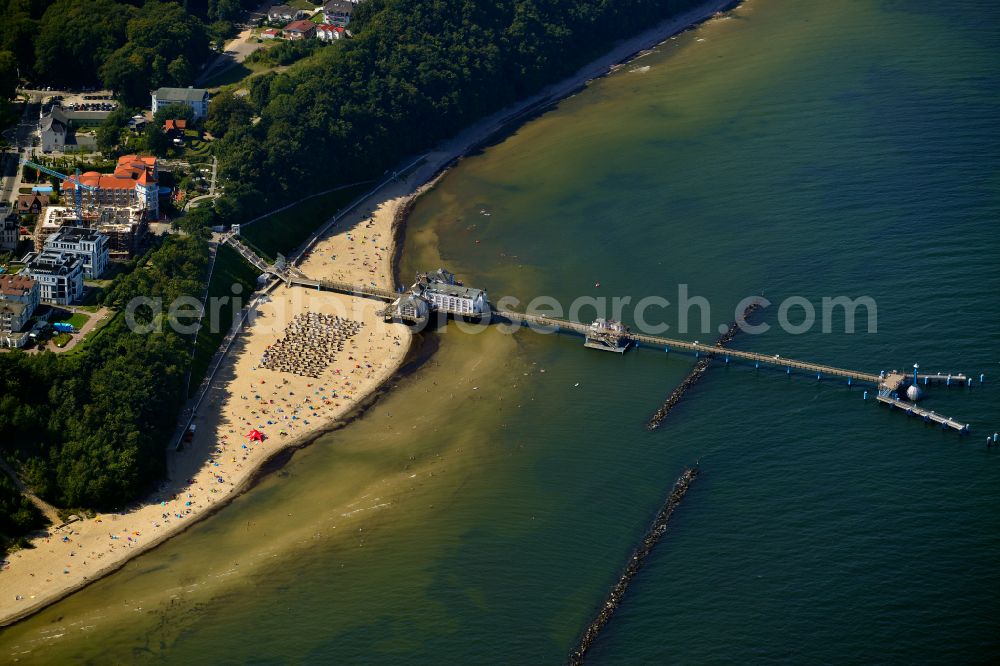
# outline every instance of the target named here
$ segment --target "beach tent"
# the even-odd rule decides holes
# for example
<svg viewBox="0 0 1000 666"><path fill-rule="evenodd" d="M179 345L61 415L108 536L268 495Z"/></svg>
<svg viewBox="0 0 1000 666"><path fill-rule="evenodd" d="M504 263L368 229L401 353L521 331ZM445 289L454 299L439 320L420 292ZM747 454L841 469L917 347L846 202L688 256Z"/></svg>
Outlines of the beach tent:
<svg viewBox="0 0 1000 666"><path fill-rule="evenodd" d="M264 438L263 434L257 429L252 429L246 436L252 441L256 441L263 442Z"/></svg>

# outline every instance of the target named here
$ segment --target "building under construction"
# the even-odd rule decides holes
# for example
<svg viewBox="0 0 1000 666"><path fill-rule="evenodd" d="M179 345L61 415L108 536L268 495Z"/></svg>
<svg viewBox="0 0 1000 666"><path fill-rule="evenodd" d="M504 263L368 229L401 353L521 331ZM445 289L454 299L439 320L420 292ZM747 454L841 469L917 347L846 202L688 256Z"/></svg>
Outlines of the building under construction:
<svg viewBox="0 0 1000 666"><path fill-rule="evenodd" d="M136 253L143 238L148 229L146 217L141 210L133 208L105 208L100 211L100 216L94 226L99 232L107 236L109 240L109 250L112 258L121 259L129 259Z"/></svg>
<svg viewBox="0 0 1000 666"><path fill-rule="evenodd" d="M127 260L135 254L148 228L143 210L134 207L130 208L104 207L99 208L90 207L82 209L83 227L96 230L108 237L110 257L114 260ZM34 251L41 251L48 237L58 232L63 226L78 226L76 211L70 207L49 206L45 208L36 225L33 238Z"/></svg>

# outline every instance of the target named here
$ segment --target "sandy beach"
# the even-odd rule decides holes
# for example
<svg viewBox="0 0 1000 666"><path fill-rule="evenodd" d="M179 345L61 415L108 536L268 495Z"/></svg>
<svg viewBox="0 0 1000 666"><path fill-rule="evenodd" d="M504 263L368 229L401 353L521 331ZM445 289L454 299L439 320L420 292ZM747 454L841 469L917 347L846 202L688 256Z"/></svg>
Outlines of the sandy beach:
<svg viewBox="0 0 1000 666"><path fill-rule="evenodd" d="M262 300L244 332L234 342L192 423L198 426L194 440L182 450L168 452L168 480L146 501L122 513L104 514L50 530L49 536L33 541L34 548L11 553L0 568L0 626L26 616L121 567L124 563L212 513L245 489L261 466L283 448L304 443L331 429L398 370L410 346L410 332L401 325L384 323L378 313L385 305L376 301L281 285ZM426 189L446 167L500 130L531 112L566 96L623 61L732 4L729 0L707 3L624 42L574 75L529 99L478 122L425 156L404 178L392 179L358 202L299 257L299 268L311 278L325 278L392 288L396 229L404 206ZM263 434L263 441L251 441L247 435L254 429ZM316 376L297 374L286 369L302 367Z"/></svg>
<svg viewBox="0 0 1000 666"><path fill-rule="evenodd" d="M34 548L10 553L0 573L4 594L0 600L0 615L5 623L28 614L110 572L222 506L245 489L258 469L281 449L305 443L331 428L397 371L409 349L410 333L403 325L384 323L379 313L383 302L281 285L256 307L249 323L230 350L192 423L196 426L195 438L180 451L168 451L168 479L148 501L121 513L107 513L50 530L50 536L33 541ZM363 233L341 227L314 248L314 259L338 255L338 275L356 282L392 283L382 258L391 256L391 228L396 208L389 206L366 219ZM287 368L320 369L315 377L263 366L266 357L277 363L283 337L305 347L283 354ZM307 329L320 336L311 348L308 334L291 334L288 328L311 319L318 321ZM263 435L263 441L253 441L246 435L255 429ZM379 265L378 274L368 272L371 265ZM376 244L375 239L386 239L387 245Z"/></svg>

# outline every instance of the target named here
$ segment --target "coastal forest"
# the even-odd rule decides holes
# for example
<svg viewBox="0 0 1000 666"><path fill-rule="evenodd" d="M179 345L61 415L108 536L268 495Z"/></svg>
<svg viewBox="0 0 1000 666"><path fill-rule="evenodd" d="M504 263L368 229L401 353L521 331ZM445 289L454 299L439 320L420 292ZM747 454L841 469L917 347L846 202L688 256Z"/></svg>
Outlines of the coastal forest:
<svg viewBox="0 0 1000 666"><path fill-rule="evenodd" d="M283 71L255 76L214 96L205 126L212 134L226 193L210 208L201 208L177 221L188 234L171 236L127 268L104 296L104 304L121 307L136 295L173 297L203 294L209 225L237 223L260 213L263 205L280 205L319 190L382 175L406 157L419 155L473 122L568 75L625 38L698 3L693 0L363 0L351 20L353 38L314 52ZM76 354L0 353L0 455L38 495L62 508L120 509L143 496L163 477L166 448L185 397L192 344L166 327L146 336L129 331L120 315ZM187 85L215 22L232 20L245 2L218 0L203 2L117 2L111 0L0 0L5 28L0 43L0 81L11 61L38 82L110 85L127 104L159 85ZM1 536L13 538L35 523L10 486L0 484L0 510L15 506L22 522L0 521Z"/></svg>
<svg viewBox="0 0 1000 666"><path fill-rule="evenodd" d="M112 89L125 104L148 104L150 90L163 86L186 86L191 84L197 71L211 54L210 45L220 46L225 37L235 33L233 23L246 8L260 4L252 0L194 0L175 2L164 0L0 0L0 96L11 98L18 78L43 86L100 87Z"/></svg>
<svg viewBox="0 0 1000 666"><path fill-rule="evenodd" d="M162 324L149 334L132 333L120 313L86 342L81 351L58 355L48 352L29 354L19 351L0 354L0 458L17 469L18 477L43 499L63 508L111 510L123 508L164 474L165 448L187 394L187 374L191 358L191 341ZM132 262L104 298L106 304L121 308L137 295L161 298L165 304L181 296L201 297L207 261L204 235L196 234L170 237L146 256ZM0 540L12 540L38 524L33 506L22 501L11 484L0 484L0 513L13 509L9 516L0 516Z"/></svg>
<svg viewBox="0 0 1000 666"><path fill-rule="evenodd" d="M540 90L545 85L566 76L613 46L616 40L638 32L698 2L691 0L408 0L366 0L359 4L350 24L355 36L331 49L323 49L288 70L249 78L248 95L224 93L213 100L209 128L219 139L217 149L221 172L230 186L216 209L227 223L254 216L262 199L276 204L301 196L303 187L319 188L379 176L406 156L419 154L476 120Z"/></svg>

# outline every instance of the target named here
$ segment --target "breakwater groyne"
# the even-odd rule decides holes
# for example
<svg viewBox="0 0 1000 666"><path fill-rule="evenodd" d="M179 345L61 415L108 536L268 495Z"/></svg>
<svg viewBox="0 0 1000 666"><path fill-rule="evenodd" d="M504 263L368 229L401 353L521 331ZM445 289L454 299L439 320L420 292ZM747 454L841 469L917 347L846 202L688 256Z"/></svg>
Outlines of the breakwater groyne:
<svg viewBox="0 0 1000 666"><path fill-rule="evenodd" d="M670 518L699 473L698 467L686 469L676 481L665 503L658 513L653 523L632 555L619 579L600 608L597 615L583 633L577 646L570 654L568 664L579 665L583 663L586 654L595 641L600 631L610 620L623 598L630 584L644 561L651 553L666 531Z"/></svg>
<svg viewBox="0 0 1000 666"><path fill-rule="evenodd" d="M649 419L646 426L649 431L657 429L676 405L681 400L688 389L698 382L711 363L712 356L700 357L688 375L674 390L666 400ZM734 321L730 323L727 329L714 344L716 348L723 348L726 344L730 343L739 331L741 322ZM742 322L747 322L752 314L761 308L761 302L755 301L745 309L742 318Z"/></svg>

